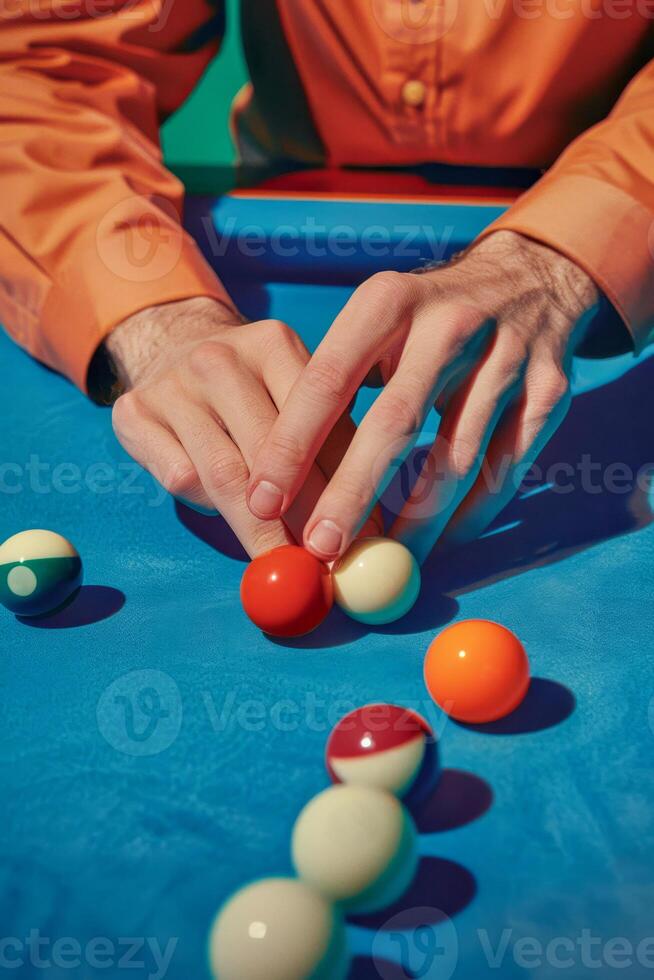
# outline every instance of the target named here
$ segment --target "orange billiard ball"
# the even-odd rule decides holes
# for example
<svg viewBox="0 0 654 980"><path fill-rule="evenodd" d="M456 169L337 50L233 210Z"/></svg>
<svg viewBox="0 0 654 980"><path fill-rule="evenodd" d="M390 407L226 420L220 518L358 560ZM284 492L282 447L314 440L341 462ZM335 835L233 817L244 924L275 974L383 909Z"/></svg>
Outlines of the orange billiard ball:
<svg viewBox="0 0 654 980"><path fill-rule="evenodd" d="M432 642L427 652L424 664L424 677L429 694L445 712L458 721L475 724L487 723L500 719L515 710L524 699L530 683L529 661L523 646L517 637L502 625L486 620L468 620L453 624L442 631Z"/></svg>
<svg viewBox="0 0 654 980"><path fill-rule="evenodd" d="M266 633L276 637L287 638L300 636L312 631L326 618L333 604L333 589L330 568L300 546L287 545L276 548L255 558L246 569L242 579L240 592L243 608L253 623Z"/></svg>

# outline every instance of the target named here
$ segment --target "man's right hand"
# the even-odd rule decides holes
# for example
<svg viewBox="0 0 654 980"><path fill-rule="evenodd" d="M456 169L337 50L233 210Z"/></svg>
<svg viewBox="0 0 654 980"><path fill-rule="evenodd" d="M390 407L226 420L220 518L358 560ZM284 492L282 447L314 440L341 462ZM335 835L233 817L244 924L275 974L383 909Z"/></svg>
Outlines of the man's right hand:
<svg viewBox="0 0 654 980"><path fill-rule="evenodd" d="M303 528L330 476L335 472L354 434L354 424L344 415L311 471L296 502L282 520L258 520L245 502L251 464L271 429L291 389L309 360L309 353L297 335L286 325L274 319L246 324L229 308L209 298L194 298L141 311L119 325L104 343L125 391L112 409L114 430L123 447L173 495L221 512L251 557L275 546L301 541ZM281 502L263 498L274 491L263 486L261 501L251 500L252 509L267 513ZM379 533L375 525L368 533Z"/></svg>

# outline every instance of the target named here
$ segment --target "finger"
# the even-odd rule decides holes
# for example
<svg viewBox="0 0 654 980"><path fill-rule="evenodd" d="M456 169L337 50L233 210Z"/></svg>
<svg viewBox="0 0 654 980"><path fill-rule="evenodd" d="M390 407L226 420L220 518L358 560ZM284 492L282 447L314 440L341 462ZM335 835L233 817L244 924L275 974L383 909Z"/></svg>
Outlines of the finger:
<svg viewBox="0 0 654 980"><path fill-rule="evenodd" d="M299 337L287 327L287 332L282 330L281 342L276 345L274 350L264 363L263 378L279 412L281 412L296 382L300 377L311 357L310 353ZM330 431L317 455L317 464L328 480L334 474L340 463L356 432L356 427L350 416L349 410L339 417Z"/></svg>
<svg viewBox="0 0 654 980"><path fill-rule="evenodd" d="M419 561L423 561L432 549L450 518L475 481L492 434L521 380L525 355L516 339L505 334L498 337L477 369L469 377L461 390L449 405L441 422L441 427L418 480L391 531L391 536L400 540L410 548Z"/></svg>
<svg viewBox="0 0 654 980"><path fill-rule="evenodd" d="M331 559L340 555L356 535L377 498L381 496L393 475L392 464L396 467L403 461L421 431L425 418L442 386L447 382L460 358L466 358L466 345L462 340L471 336L474 327L481 329L477 310L442 307L437 312L437 322L416 320L393 377L374 403L361 424L342 462L311 517L304 538L305 545L320 558ZM441 326L440 334L435 338L435 326Z"/></svg>
<svg viewBox="0 0 654 980"><path fill-rule="evenodd" d="M262 379L273 405L274 421L285 403L292 388L304 369L311 355L299 337L283 323L276 322L272 331L270 323L262 334L263 349L260 368ZM296 497L284 513L284 521L291 530L298 541L302 541L302 534L307 520L326 485L325 472L322 465L322 453L318 458L318 463L311 466ZM253 491L248 502L251 511L262 519L269 519L266 515L277 514L283 505L274 487L263 481ZM270 426L257 446L258 452L270 430ZM253 460L248 460L251 469Z"/></svg>
<svg viewBox="0 0 654 980"><path fill-rule="evenodd" d="M421 378L417 371L417 365L409 361L404 371L400 371L378 398L365 417L342 462L318 503L307 526L304 539L306 547L319 557L329 560L336 558L347 548L368 516L371 508L384 490L392 462L403 458L419 434L425 416L432 402L433 382L425 372Z"/></svg>
<svg viewBox="0 0 654 980"><path fill-rule="evenodd" d="M278 416L277 399L273 399L256 363L249 365L232 346L212 341L203 345L201 357L192 374L186 381L187 394L190 400L204 402L210 407L219 426L224 428L241 453L249 471L258 452ZM293 347L291 331L282 324L265 323L265 330L260 330L261 344L270 346L269 356L263 351L263 362L270 360L276 365L277 388L282 384L281 378L291 378L284 383L292 384L304 366L304 361ZM284 523L291 530L294 540L301 540L305 523L325 485L325 478L317 467L312 467L293 507L284 515ZM259 489L264 498L270 495L265 486Z"/></svg>
<svg viewBox="0 0 654 980"><path fill-rule="evenodd" d="M284 519L298 540L302 540L302 532L308 519L325 488L327 480L335 473L356 432L356 427L347 412L339 418L327 437L317 456L316 465L312 466L295 499L284 514ZM297 335L282 323L277 323L273 332L269 328L262 337L262 341L269 349L263 351L262 372L263 380L279 412L283 408L294 385L310 359L309 351ZM274 513L279 505L271 488L259 485L255 500L250 501L251 510L262 518L269 513ZM375 511L371 534L383 533L383 519L380 511Z"/></svg>
<svg viewBox="0 0 654 980"><path fill-rule="evenodd" d="M571 402L569 382L564 370L557 364L546 361L530 365L525 380L525 389L520 401L509 409L489 444L484 465L477 479L445 530L445 538L458 541L470 540L483 532L506 506L518 490L526 474L544 447L564 420Z"/></svg>
<svg viewBox="0 0 654 980"><path fill-rule="evenodd" d="M264 482L275 489L282 500L281 513L290 505L330 431L345 412L354 394L385 347L405 327L414 287L407 281L418 277L388 274L369 281L357 291L340 314L288 395L278 419L255 462L250 485L251 494L259 483Z"/></svg>
<svg viewBox="0 0 654 980"><path fill-rule="evenodd" d="M203 406L184 400L172 404L169 409L171 424L195 467L205 492L216 509L221 513L251 557L278 546L295 543L292 533L281 520L263 522L253 516L246 505L245 495L249 474L247 465L241 453L229 436Z"/></svg>
<svg viewBox="0 0 654 980"><path fill-rule="evenodd" d="M131 393L121 396L114 406L112 416L114 430L119 441L136 462L148 470L171 495L206 509L212 509L213 505L204 491L196 469L176 436L160 422L153 417L146 405Z"/></svg>
<svg viewBox="0 0 654 980"><path fill-rule="evenodd" d="M202 371L195 371L186 381L187 393L190 400L207 405L213 413L218 426L223 427L239 450L249 471L259 449L278 416L277 408L265 387L244 363L235 349L225 344L211 342L204 345L204 365Z"/></svg>

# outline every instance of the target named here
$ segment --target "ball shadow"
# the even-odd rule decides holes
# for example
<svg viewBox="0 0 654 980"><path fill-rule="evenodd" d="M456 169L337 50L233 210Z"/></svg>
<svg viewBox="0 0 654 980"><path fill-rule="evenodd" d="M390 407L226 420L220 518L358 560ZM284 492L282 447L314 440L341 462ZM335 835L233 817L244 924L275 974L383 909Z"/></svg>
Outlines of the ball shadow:
<svg viewBox="0 0 654 980"><path fill-rule="evenodd" d="M350 644L367 634L368 629L361 624L347 617L338 607L334 606L325 621L314 631L304 636L291 638L279 638L267 635L267 639L276 645L297 649L303 649L312 650L332 648L338 646Z"/></svg>
<svg viewBox="0 0 654 980"><path fill-rule="evenodd" d="M453 917L467 907L476 895L477 889L476 879L470 871L460 864L444 858L430 856L421 858L413 883L401 899L384 910L367 915L348 917L348 921L363 927L376 930L384 930L390 922L395 929L394 917L401 914L404 921L403 928L417 928L424 925L434 925ZM428 911L428 922L424 915Z"/></svg>
<svg viewBox="0 0 654 980"><path fill-rule="evenodd" d="M36 628L47 629L67 629L92 625L107 619L119 612L127 601L123 592L112 587L88 585L82 586L74 600L64 607L50 614L37 617L28 617L20 616L16 617L22 624Z"/></svg>
<svg viewBox="0 0 654 980"><path fill-rule="evenodd" d="M480 818L490 809L493 799L493 790L486 781L471 773L453 769L444 769L433 793L419 806L413 809L413 815L418 831L424 834L443 832L458 829Z"/></svg>
<svg viewBox="0 0 654 980"><path fill-rule="evenodd" d="M458 723L462 727L487 734L506 735L524 734L546 730L563 722L574 712L576 705L575 695L566 687L555 681L537 677L531 679L530 687L522 704L508 716L491 723L478 725Z"/></svg>
<svg viewBox="0 0 654 980"><path fill-rule="evenodd" d="M379 957L357 956L353 958L348 980L380 980L380 976L387 980L414 980L415 975L407 972L400 964L387 960L380 961Z"/></svg>
<svg viewBox="0 0 654 980"><path fill-rule="evenodd" d="M456 617L459 610L459 603L453 597L436 592L430 588L430 582L423 582L422 591L415 605L408 614L396 622L371 628L374 632L384 635L395 635L418 634L442 628Z"/></svg>

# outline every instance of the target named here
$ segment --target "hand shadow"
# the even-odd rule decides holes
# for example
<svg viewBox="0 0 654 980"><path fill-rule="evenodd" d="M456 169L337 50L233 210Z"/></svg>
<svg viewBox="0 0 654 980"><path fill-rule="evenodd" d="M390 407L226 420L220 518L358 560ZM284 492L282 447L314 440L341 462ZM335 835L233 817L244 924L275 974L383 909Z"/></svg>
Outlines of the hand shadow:
<svg viewBox="0 0 654 980"><path fill-rule="evenodd" d="M175 514L182 525L194 535L214 549L227 557L245 563L249 562L249 556L230 527L219 513L206 515L197 511L178 500L174 500Z"/></svg>
<svg viewBox="0 0 654 980"><path fill-rule="evenodd" d="M651 431L651 408L654 385L654 358L645 360L616 380L576 396L564 422L540 455L534 472L545 477L535 487L530 479L530 489L517 494L483 536L463 544L437 546L423 566L423 592L434 596L457 596L533 568L556 562L605 540L637 530L652 522L654 510L654 450ZM397 626L413 633L411 613ZM615 466L623 467L629 477L622 479Z"/></svg>
<svg viewBox="0 0 654 980"><path fill-rule="evenodd" d="M458 610L456 596L539 566L555 562L609 538L640 529L652 521L654 504L654 454L652 450L650 415L651 392L654 386L654 358L645 360L613 382L575 396L565 421L537 459L538 472L555 478L516 495L484 536L457 546L438 545L422 567L423 589L415 608L399 622L373 629L383 635L422 633L440 628L453 619ZM176 501L175 506L179 520L193 534L230 558L245 562L249 558L222 516L204 516ZM296 647L319 648L349 643L371 630L334 613L316 633L288 644ZM619 476L608 477L618 461L633 476L625 489L618 487ZM407 478L399 472L384 497L397 502L397 481ZM560 473L573 474L562 483ZM413 472L411 456L406 465ZM593 468L589 476L588 460Z"/></svg>

